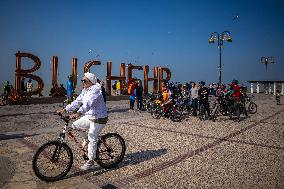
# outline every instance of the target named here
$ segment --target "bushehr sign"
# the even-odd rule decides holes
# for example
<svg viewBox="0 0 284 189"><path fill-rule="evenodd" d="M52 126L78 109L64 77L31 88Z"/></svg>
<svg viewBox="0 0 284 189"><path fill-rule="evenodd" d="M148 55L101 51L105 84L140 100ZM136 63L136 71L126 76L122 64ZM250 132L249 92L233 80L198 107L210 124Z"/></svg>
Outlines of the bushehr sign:
<svg viewBox="0 0 284 189"><path fill-rule="evenodd" d="M106 86L106 90L107 94L111 94L111 80L119 80L122 84L127 78L127 83L132 77L132 71L136 69L137 70L143 70L144 74L144 93L148 93L148 82L153 80L153 93L161 92L162 82L165 80L169 81L171 78L171 72L169 68L163 67L153 67L153 77L149 77L149 65L140 66L142 65L136 65L128 64L127 67L128 76L126 79L125 72L125 63L120 64L120 76L114 76L110 73L112 73L112 62L108 60L107 65ZM40 59L36 56L32 54L18 51L15 55L16 55L15 83L15 89L20 92L21 84L21 78L29 78L38 82L37 88L30 92L23 93L23 95L32 95L41 94L44 87L44 83L42 79L38 76L33 74L32 73L40 69L41 65ZM58 88L57 78L58 58L57 56L52 56L52 84L51 93L56 91ZM72 78L73 86L76 87L77 83L77 58L72 58L71 67L72 65ZM24 70L25 69L21 69L21 58L29 58L33 60L34 64L32 68ZM84 68L83 72L89 72L91 66L100 66L102 62L94 60L90 60L84 64ZM164 80L163 75L165 71L166 77Z"/></svg>

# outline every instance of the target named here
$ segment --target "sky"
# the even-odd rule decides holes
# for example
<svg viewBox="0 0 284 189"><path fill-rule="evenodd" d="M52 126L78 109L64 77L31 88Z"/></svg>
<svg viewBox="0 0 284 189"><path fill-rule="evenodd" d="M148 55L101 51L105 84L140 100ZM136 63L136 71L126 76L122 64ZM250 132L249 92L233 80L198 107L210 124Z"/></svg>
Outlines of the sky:
<svg viewBox="0 0 284 189"><path fill-rule="evenodd" d="M98 75L101 80L105 80L107 60L113 62L112 71L114 75L119 75L119 66L122 62L137 65L161 66L170 68L172 72L172 81L186 82L203 80L207 82L218 82L219 50L217 44L208 44L209 39L212 32L222 33L224 31L229 31L233 39L232 43L225 41L222 51L222 81L228 83L233 79L238 79L240 83L247 84L246 80L284 80L284 0L221 0L215 1L203 0L94 0L1 0L0 5L0 22L1 26L0 33L0 82L4 83L7 79L14 84L16 55L17 51L32 53L40 59L42 64L40 69L32 74L42 77L46 87L51 85L51 64L52 56L59 56L58 83L66 83L67 75L71 73L71 62L73 57L78 58L78 71L79 79L83 74L83 65L90 60L100 60L103 65L91 67L91 71ZM269 64L267 71L261 61L261 57L273 57L276 64ZM23 69L32 68L33 62L25 57L22 61ZM133 76L143 79L143 71L134 71ZM151 71L149 77L154 76Z"/></svg>

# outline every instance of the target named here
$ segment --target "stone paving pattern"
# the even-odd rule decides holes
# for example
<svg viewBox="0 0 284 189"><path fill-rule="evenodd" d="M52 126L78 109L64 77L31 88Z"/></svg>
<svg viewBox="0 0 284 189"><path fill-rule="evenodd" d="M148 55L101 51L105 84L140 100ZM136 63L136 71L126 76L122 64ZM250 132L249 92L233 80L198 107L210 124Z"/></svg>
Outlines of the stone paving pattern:
<svg viewBox="0 0 284 189"><path fill-rule="evenodd" d="M73 167L67 176L61 181L49 183L39 180L34 174L31 167L33 154L38 147L49 140L56 139L64 123L53 112L61 107L62 103L13 106L0 106L0 188L9 189L50 188L48 189L65 188L173 188L271 188L284 188L284 104L277 106L273 96L259 94L254 99L258 106L258 112L239 122L231 120L227 117L219 117L215 123L209 120L202 121L194 117L189 117L181 122L173 122L168 119L162 118L158 120L152 118L148 112L128 112L128 100L107 101L110 120L102 133L116 132L123 136L126 142L127 148L124 160L117 168L109 170L102 169L97 165L95 170L83 172L78 169L83 162L72 142L68 143L72 148L75 157Z"/></svg>

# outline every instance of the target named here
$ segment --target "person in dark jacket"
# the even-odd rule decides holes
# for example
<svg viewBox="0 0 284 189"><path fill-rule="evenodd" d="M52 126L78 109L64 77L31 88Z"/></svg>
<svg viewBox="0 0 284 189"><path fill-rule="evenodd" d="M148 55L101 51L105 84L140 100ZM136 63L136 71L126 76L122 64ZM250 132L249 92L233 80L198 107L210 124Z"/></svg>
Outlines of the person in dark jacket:
<svg viewBox="0 0 284 189"><path fill-rule="evenodd" d="M138 110L142 110L143 106L142 102L143 100L143 87L141 81L142 80L138 80L138 83L135 89L136 96L137 100L137 108Z"/></svg>
<svg viewBox="0 0 284 189"><path fill-rule="evenodd" d="M104 82L97 78L97 82L100 84L101 88L101 92L104 99L105 104L106 102L106 91L104 86Z"/></svg>
<svg viewBox="0 0 284 189"><path fill-rule="evenodd" d="M26 92L26 87L25 80L24 76L21 80L21 92Z"/></svg>
<svg viewBox="0 0 284 189"><path fill-rule="evenodd" d="M205 111L206 111L209 118L211 117L210 114L210 110L209 101L208 99L210 91L209 90L205 85L205 83L206 82L202 81L200 83L200 88L198 92L199 98L199 104L201 105L203 104Z"/></svg>

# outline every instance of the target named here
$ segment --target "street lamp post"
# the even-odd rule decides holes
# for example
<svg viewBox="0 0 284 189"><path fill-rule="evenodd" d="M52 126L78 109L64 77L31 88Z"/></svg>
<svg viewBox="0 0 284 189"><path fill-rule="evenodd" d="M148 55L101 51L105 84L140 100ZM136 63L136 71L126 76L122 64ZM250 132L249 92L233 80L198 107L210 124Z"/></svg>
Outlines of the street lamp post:
<svg viewBox="0 0 284 189"><path fill-rule="evenodd" d="M218 45L219 51L219 83L223 82L222 81L221 75L222 69L221 70L222 66L222 57L221 59L222 55L222 50L224 40L225 41L232 42L232 38L230 33L229 31L225 31L220 34L216 32L211 33L211 36L209 40L209 43L214 43L216 40Z"/></svg>
<svg viewBox="0 0 284 189"><path fill-rule="evenodd" d="M274 64L275 63L273 57L261 57L261 63L265 64L266 70L267 72L267 65L270 64Z"/></svg>

